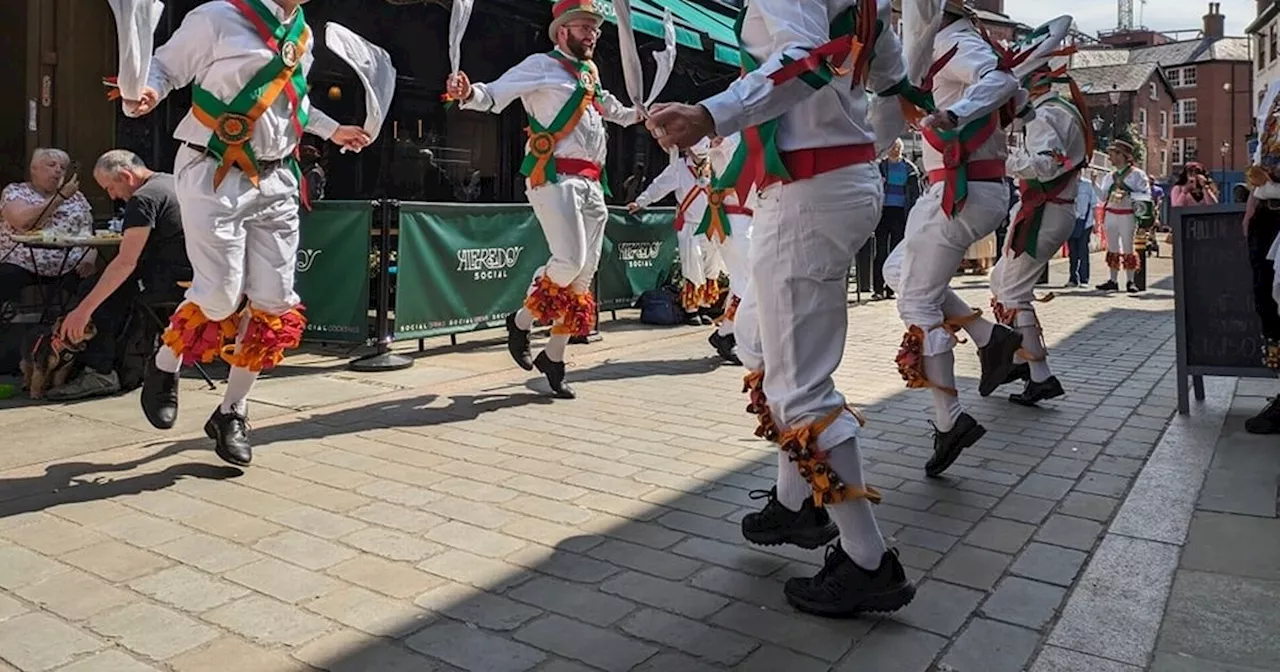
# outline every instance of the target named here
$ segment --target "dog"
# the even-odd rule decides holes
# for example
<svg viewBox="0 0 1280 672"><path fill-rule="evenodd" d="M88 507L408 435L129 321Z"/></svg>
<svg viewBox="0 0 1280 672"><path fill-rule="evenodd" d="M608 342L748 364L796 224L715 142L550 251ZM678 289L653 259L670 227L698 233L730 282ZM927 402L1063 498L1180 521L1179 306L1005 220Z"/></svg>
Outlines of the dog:
<svg viewBox="0 0 1280 672"><path fill-rule="evenodd" d="M71 375L77 354L84 350L89 340L96 336L96 329L92 323L87 325L83 340L74 343L66 341L60 335L63 320L59 317L48 332L37 330L24 347L24 356L20 364L23 376L23 386L28 392L31 399L42 399L48 390L63 385Z"/></svg>

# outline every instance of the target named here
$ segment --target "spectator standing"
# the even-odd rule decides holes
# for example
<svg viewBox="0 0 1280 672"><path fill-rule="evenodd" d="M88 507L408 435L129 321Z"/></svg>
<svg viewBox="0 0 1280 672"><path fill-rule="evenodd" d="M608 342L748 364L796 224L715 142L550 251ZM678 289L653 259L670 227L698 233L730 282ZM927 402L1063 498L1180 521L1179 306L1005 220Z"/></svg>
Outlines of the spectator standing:
<svg viewBox="0 0 1280 672"><path fill-rule="evenodd" d="M1075 228L1068 239L1069 273L1068 287L1078 287L1087 285L1089 276L1090 245L1094 223L1094 217L1097 205L1097 196L1090 180L1082 170L1079 178L1082 183L1075 200Z"/></svg>
<svg viewBox="0 0 1280 672"><path fill-rule="evenodd" d="M920 172L916 165L903 156L904 143L899 137L891 146L885 159L880 163L879 168L884 187L885 198L880 220L874 234L873 288L873 300L893 298L893 291L886 286L883 273L883 266L890 253L904 238L907 216L921 193Z"/></svg>

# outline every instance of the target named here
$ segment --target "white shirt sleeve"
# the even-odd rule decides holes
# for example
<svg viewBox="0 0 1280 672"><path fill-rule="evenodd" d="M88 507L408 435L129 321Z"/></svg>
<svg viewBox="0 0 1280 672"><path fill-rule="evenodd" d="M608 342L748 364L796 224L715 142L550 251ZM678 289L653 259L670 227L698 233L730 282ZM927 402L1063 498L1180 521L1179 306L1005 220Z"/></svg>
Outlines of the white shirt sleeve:
<svg viewBox="0 0 1280 672"><path fill-rule="evenodd" d="M783 57L798 60L805 59L810 51L829 41L830 20L826 0L751 0L746 10L748 17L755 15L762 20L771 39L768 56L758 68L733 83L724 91L701 102L711 115L718 135L728 135L779 117L798 103L814 93L815 89L798 77L776 85L768 77L783 67Z"/></svg>
<svg viewBox="0 0 1280 672"><path fill-rule="evenodd" d="M640 121L640 115L637 109L625 105L615 96L608 91L602 89L600 101L604 111L603 117L608 121L623 126L630 126Z"/></svg>
<svg viewBox="0 0 1280 672"><path fill-rule="evenodd" d="M325 113L312 105L308 96L303 103L304 109L308 109L308 121L305 130L306 132L329 141L340 124Z"/></svg>
<svg viewBox="0 0 1280 672"><path fill-rule="evenodd" d="M957 116L962 126L997 110L1015 94L1019 88L1018 80L1010 73L1000 70L998 58L987 43L975 34L965 34L958 42L958 51L942 70L943 75L961 82L966 86L965 95L948 109Z"/></svg>
<svg viewBox="0 0 1280 672"><path fill-rule="evenodd" d="M513 102L523 96L533 92L547 83L546 66L550 59L544 54L532 54L491 83L474 83L472 87L472 95L470 99L459 104L461 109L496 113L500 113Z"/></svg>
<svg viewBox="0 0 1280 672"><path fill-rule="evenodd" d="M212 46L218 42L218 33L209 9L212 3L195 8L187 13L178 28L165 43L155 50L146 85L155 90L161 101L174 90L190 85L200 73L208 68L213 59Z"/></svg>
<svg viewBox="0 0 1280 672"><path fill-rule="evenodd" d="M654 202L662 199L675 190L679 183L679 171L687 170L686 164L682 161L667 166L645 189L635 200L636 204L643 208Z"/></svg>
<svg viewBox="0 0 1280 672"><path fill-rule="evenodd" d="M1036 119L1027 125L1027 129L1025 147L1010 150L1006 165L1008 172L1018 178L1045 182L1056 178L1074 167L1068 155L1069 146L1067 138L1063 137L1051 122L1054 116L1065 113L1065 111L1050 110L1051 105L1045 105L1038 110Z"/></svg>

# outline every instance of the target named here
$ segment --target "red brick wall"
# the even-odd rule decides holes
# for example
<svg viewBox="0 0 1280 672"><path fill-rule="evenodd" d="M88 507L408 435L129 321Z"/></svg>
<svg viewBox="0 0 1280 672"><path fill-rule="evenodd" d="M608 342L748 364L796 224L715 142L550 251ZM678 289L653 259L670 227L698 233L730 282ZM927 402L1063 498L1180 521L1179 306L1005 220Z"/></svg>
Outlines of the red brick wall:
<svg viewBox="0 0 1280 672"><path fill-rule="evenodd" d="M1197 123L1193 126L1175 127L1174 138L1197 138L1200 162L1215 173L1223 167L1223 159L1220 150L1225 141L1232 145L1224 165L1227 171L1245 170L1248 163L1246 136L1250 135L1255 97L1252 86L1252 65L1248 62L1227 62L1196 63L1196 85L1192 87L1181 87L1174 89L1179 99L1197 99ZM1223 84L1231 84L1231 92L1224 91Z"/></svg>

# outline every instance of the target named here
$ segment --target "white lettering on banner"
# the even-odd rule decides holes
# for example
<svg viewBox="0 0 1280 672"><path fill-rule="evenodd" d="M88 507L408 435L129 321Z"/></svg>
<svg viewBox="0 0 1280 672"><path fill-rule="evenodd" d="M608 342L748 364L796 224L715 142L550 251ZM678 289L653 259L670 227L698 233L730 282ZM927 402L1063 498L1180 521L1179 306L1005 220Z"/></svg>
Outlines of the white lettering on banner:
<svg viewBox="0 0 1280 672"><path fill-rule="evenodd" d="M508 278L508 271L517 264L524 248L520 246L501 248L464 248L457 251L458 266L456 272L471 272L475 281L484 281Z"/></svg>
<svg viewBox="0 0 1280 672"><path fill-rule="evenodd" d="M296 265L296 271L301 273L306 272L313 266L316 260L323 250L316 250L309 249L305 250L299 250Z"/></svg>
<svg viewBox="0 0 1280 672"><path fill-rule="evenodd" d="M662 243L658 242L625 242L618 245L619 258L627 264L629 268L643 268L652 267L659 255Z"/></svg>

